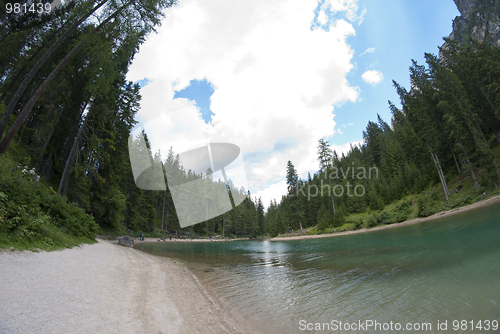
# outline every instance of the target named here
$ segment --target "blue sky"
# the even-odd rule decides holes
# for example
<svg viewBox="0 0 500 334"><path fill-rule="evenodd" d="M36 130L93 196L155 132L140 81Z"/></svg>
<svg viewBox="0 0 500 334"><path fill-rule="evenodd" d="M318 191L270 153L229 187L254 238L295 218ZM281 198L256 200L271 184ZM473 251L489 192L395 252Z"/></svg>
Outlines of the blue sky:
<svg viewBox="0 0 500 334"><path fill-rule="evenodd" d="M333 142L340 144L361 139L363 131L366 127L368 120L376 121L377 112L389 125L391 116L387 101L389 100L400 106L399 98L392 85L392 79L408 88L409 84L409 73L408 69L413 58L420 63L424 63L424 52L438 54L438 48L443 42L442 38L450 34L452 27L452 19L460 15L453 1L437 1L423 0L419 1L385 0L383 1L361 1L359 6L365 6L367 10L362 24L357 27L355 36L349 37L347 41L355 51L354 60L358 66L347 75L348 80L361 88L359 100L354 103L346 103L335 110L337 124L344 124L355 123L350 127L346 128L337 138L333 138ZM382 71L384 79L378 85L371 85L361 80L360 73L370 69ZM362 54L367 48L376 48L373 53Z"/></svg>
<svg viewBox="0 0 500 334"><path fill-rule="evenodd" d="M262 197L266 206L273 197L279 200L286 190L285 171L287 161L292 160L302 178L317 171L316 146L319 138L326 138L338 153L347 151L350 144L359 144L368 121L375 121L378 114L390 124L389 99L399 106L399 99L392 85L393 78L405 87L409 86L409 67L413 58L422 64L424 52L437 53L443 37L451 34L452 20L460 14L452 0L387 0L381 1L349 0L278 0L274 2L255 0L251 3L243 0L199 2L194 0L181 0L178 6L168 10L166 19L156 35L150 35L131 66L128 79L141 84L143 98L138 118L142 123L156 119L161 113L181 110L189 119L176 127L170 123L177 136L167 140L150 136L162 152L176 140L179 153L201 134L214 140L234 143L241 148L248 180L248 187L254 195Z"/></svg>
<svg viewBox="0 0 500 334"><path fill-rule="evenodd" d="M179 91L175 91L174 99L179 98L186 98L192 100L196 102L197 107L199 107L202 118L207 124L211 122L213 113L210 108L210 98L214 91L213 85L205 79L203 80L191 80L189 86Z"/></svg>

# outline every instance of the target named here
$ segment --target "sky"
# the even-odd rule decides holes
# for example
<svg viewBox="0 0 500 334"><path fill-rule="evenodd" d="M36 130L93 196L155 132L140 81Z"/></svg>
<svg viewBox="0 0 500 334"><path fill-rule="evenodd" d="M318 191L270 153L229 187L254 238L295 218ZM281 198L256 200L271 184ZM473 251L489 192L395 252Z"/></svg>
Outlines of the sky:
<svg viewBox="0 0 500 334"><path fill-rule="evenodd" d="M141 109L136 116L140 126L146 124L149 139L165 159L170 146L178 154L207 142L222 142L235 144L240 148L246 174L246 187L254 197L261 197L266 208L272 199L279 201L286 192L286 165L290 159L302 179L318 171L317 150L318 139L325 138L339 155L353 146L362 144L362 133L369 121L377 121L377 113L390 124L389 100L400 106L399 99L392 84L392 79L409 89L409 68L412 59L423 64L425 52L437 54L443 38L451 33L453 19L460 14L452 0L273 0L209 0L180 0L178 5L165 11L166 17L155 34L151 34L141 47L129 70L128 79L141 85Z"/></svg>

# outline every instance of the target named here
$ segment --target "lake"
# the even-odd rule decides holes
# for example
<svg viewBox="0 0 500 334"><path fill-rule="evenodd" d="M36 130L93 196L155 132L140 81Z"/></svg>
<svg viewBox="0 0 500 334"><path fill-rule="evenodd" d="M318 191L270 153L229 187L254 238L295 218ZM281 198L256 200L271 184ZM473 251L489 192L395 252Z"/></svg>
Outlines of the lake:
<svg viewBox="0 0 500 334"><path fill-rule="evenodd" d="M500 203L490 206L424 223L364 233L328 238L276 242L264 241L202 242L170 242L137 244L136 247L153 254L184 260L212 294L216 296L230 314L244 323L248 329L263 333L339 333L356 331L360 333L377 331L390 332L414 332L419 330L427 332L444 332L498 332L500 319Z"/></svg>

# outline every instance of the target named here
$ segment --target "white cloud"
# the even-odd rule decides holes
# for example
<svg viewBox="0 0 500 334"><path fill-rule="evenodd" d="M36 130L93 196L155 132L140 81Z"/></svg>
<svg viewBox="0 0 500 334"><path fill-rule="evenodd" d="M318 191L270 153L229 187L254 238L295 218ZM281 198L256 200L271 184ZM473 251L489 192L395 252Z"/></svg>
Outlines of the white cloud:
<svg viewBox="0 0 500 334"><path fill-rule="evenodd" d="M324 25L328 23L328 17L324 10L320 10L320 12L318 14L318 22L322 25Z"/></svg>
<svg viewBox="0 0 500 334"><path fill-rule="evenodd" d="M322 7L325 8L330 7L333 13L340 12L338 11L345 12L346 12L347 17L351 18L356 16L356 11L358 10L357 1L358 0L326 0L323 5Z"/></svg>
<svg viewBox="0 0 500 334"><path fill-rule="evenodd" d="M364 19L364 15L368 12L367 11L366 7L364 7L360 15L358 16L357 17L357 24L360 25L361 25Z"/></svg>
<svg viewBox="0 0 500 334"><path fill-rule="evenodd" d="M363 22L364 16L367 12L366 7L364 7L361 13L357 15L358 9L357 0L327 0L323 3L322 8L323 10L329 7L333 14L337 12L344 12L349 21L357 23L358 26Z"/></svg>
<svg viewBox="0 0 500 334"><path fill-rule="evenodd" d="M279 203L281 199L282 195L286 194L287 192L287 185L285 180L280 181L280 182L273 184L267 188L261 191L259 191L254 194L252 194L252 197L258 197L256 198L262 197L262 202L266 210L269 206L269 205L272 200L276 199L276 202Z"/></svg>
<svg viewBox="0 0 500 334"><path fill-rule="evenodd" d="M374 70L370 70L365 72L362 75L362 79L366 82L370 84L378 84L383 78L382 72Z"/></svg>
<svg viewBox="0 0 500 334"><path fill-rule="evenodd" d="M331 145L330 148L335 151L339 157L343 154L342 153L346 154L350 151L351 147L355 147L363 144L363 140L358 140L360 141L355 141L338 145L334 145L336 144Z"/></svg>
<svg viewBox="0 0 500 334"><path fill-rule="evenodd" d="M146 77L153 81L140 91L143 97L139 119L145 122L158 117L160 113L185 108L193 113L191 128L186 133L200 131L211 133L213 140L233 143L239 146L244 154L252 154L258 158L246 163L250 191L262 193L264 187L284 176L287 161L292 160L299 172L317 170L316 152L317 140L322 137L331 138L337 130L332 106L347 101L357 101L359 88L351 86L345 76L352 68L353 49L345 42L347 37L356 34L352 24L342 19L336 21L327 32L321 29L310 30L310 26L318 0L256 0L251 2L239 0L229 2L221 0L210 1L184 0L176 7L167 10L167 18L158 29L158 34L150 35L135 58L127 78L135 82ZM184 99L173 99L175 91L187 87L191 79L205 79L214 85L215 91L211 98L212 127L204 124L195 105ZM356 0L343 1L327 1L339 11L345 11L348 17L356 14ZM275 144L286 139L291 144L281 149ZM271 189L282 189L277 186Z"/></svg>
<svg viewBox="0 0 500 334"><path fill-rule="evenodd" d="M374 53L376 49L375 47L371 47L373 48L368 48L362 53L359 55L361 56L368 53Z"/></svg>
<svg viewBox="0 0 500 334"><path fill-rule="evenodd" d="M351 123L346 124L342 124L342 126L344 129L348 127L349 126L351 126L355 124L351 122Z"/></svg>

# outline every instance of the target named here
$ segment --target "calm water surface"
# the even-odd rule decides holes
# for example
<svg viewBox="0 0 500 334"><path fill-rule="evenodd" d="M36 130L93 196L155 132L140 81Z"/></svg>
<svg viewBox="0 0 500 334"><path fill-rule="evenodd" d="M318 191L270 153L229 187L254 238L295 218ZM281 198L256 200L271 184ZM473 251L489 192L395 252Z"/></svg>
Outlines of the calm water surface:
<svg viewBox="0 0 500 334"><path fill-rule="evenodd" d="M472 332L470 321L500 320L500 204L429 222L385 230L339 237L281 242L249 241L199 243L178 242L152 243L142 245L142 250L158 255L184 259L206 286L236 318L243 320L248 327L263 333L338 333L351 331L329 331L301 330L300 321L308 323L330 323L334 320L350 323L372 320L381 324L393 322L404 326L408 323L431 323L433 332L438 332L437 324L447 321L448 330L439 332L453 332L453 320L467 320L468 332ZM360 332L374 332L373 328Z"/></svg>

